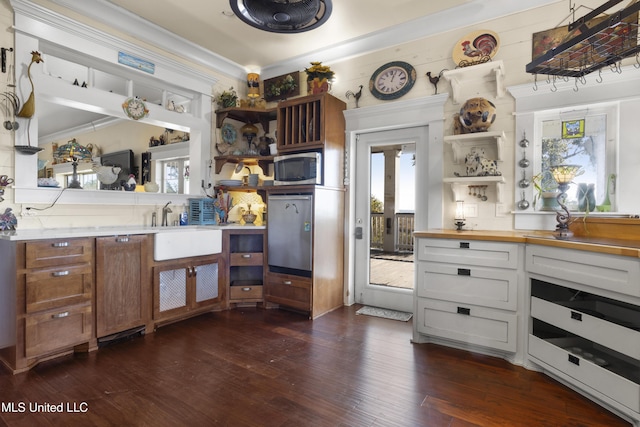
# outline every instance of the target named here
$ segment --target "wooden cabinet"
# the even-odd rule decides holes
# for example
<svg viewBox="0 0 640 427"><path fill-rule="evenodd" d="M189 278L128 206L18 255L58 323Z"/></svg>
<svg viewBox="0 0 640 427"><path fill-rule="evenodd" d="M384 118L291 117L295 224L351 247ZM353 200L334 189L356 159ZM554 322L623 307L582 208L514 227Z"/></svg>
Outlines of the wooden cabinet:
<svg viewBox="0 0 640 427"><path fill-rule="evenodd" d="M527 247L526 264L530 279L530 326L527 344L529 361L613 410L640 425L640 262L637 258L531 245Z"/></svg>
<svg viewBox="0 0 640 427"><path fill-rule="evenodd" d="M222 255L205 256L180 259L158 263L153 269L153 318L156 323L182 318L219 308L224 295L219 284L223 283L224 271L224 261Z"/></svg>
<svg viewBox="0 0 640 427"><path fill-rule="evenodd" d="M312 222L312 270L307 277L280 270L272 266L268 267L264 289L264 298L266 302L280 305L308 313L311 318L316 318L343 305L344 297L344 190L317 186L307 188L302 192L313 193ZM269 194L291 194L292 189L274 188ZM267 242L271 231L267 225ZM275 250L268 243L268 251Z"/></svg>
<svg viewBox="0 0 640 427"><path fill-rule="evenodd" d="M524 246L516 243L421 238L416 240L417 263L416 270L416 331L420 334L480 346L494 350L515 353L517 348L517 324L518 290L521 274Z"/></svg>
<svg viewBox="0 0 640 427"><path fill-rule="evenodd" d="M266 247L265 229L249 229L224 231L224 246L229 255L228 262L228 272L229 294L228 300L229 304L259 303L263 301L264 266Z"/></svg>
<svg viewBox="0 0 640 427"><path fill-rule="evenodd" d="M323 186L342 187L344 172L344 144L345 120L343 112L347 104L327 93L322 93L280 102L277 109L277 119L278 131L277 145L279 154L294 153L309 151L318 151L322 153L323 159Z"/></svg>
<svg viewBox="0 0 640 427"><path fill-rule="evenodd" d="M4 279L2 286L15 290L6 294L2 306L2 327L4 334L9 338L5 348L0 350L0 358L16 373L26 370L40 361L75 350L86 350L96 348L94 330L92 302L94 294L94 272L93 268L94 246L92 238L75 238L20 242L2 241L3 262L1 267Z"/></svg>
<svg viewBox="0 0 640 427"><path fill-rule="evenodd" d="M141 326L145 326L150 320L150 280L147 265L147 236L143 235L96 237L96 325L97 337L103 337Z"/></svg>

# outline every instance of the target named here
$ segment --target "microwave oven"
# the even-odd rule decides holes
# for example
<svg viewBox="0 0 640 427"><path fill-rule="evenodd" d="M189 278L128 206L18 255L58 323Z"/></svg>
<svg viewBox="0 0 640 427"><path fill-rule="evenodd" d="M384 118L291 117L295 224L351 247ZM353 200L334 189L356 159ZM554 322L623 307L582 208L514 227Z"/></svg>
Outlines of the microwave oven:
<svg viewBox="0 0 640 427"><path fill-rule="evenodd" d="M321 153L315 152L309 152L307 153L301 153L278 156L274 157L274 185L294 185L307 184L322 185L322 168Z"/></svg>

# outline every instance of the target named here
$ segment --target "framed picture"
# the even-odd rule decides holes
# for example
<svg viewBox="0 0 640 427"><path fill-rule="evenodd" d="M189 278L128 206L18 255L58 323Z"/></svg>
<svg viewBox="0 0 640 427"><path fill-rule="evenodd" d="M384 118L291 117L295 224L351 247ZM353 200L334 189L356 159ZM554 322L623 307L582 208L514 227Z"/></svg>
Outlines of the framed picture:
<svg viewBox="0 0 640 427"><path fill-rule="evenodd" d="M287 74L264 80L263 84L264 90L264 99L269 102L283 100L292 97L300 95L300 71L296 71Z"/></svg>
<svg viewBox="0 0 640 427"><path fill-rule="evenodd" d="M578 119L580 120L562 121L562 138L564 139L579 138L583 138L585 134L585 119Z"/></svg>

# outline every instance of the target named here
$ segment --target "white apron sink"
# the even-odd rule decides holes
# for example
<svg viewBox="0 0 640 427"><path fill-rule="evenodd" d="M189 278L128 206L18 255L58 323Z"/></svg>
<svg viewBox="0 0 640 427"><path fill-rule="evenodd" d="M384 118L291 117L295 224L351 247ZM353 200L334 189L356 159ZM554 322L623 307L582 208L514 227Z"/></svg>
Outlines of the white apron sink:
<svg viewBox="0 0 640 427"><path fill-rule="evenodd" d="M218 229L210 229L202 227L192 228L177 227L162 230L157 232L154 236L154 260L159 261L189 257L216 254L221 253L222 249L222 231Z"/></svg>

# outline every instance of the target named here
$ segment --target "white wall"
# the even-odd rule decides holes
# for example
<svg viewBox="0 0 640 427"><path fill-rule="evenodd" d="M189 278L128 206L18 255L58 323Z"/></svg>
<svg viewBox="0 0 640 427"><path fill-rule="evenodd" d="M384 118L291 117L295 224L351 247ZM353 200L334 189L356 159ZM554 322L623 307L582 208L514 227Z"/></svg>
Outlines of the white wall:
<svg viewBox="0 0 640 427"><path fill-rule="evenodd" d="M531 42L532 34L560 24L567 24L569 13L566 2L559 2L548 6L463 28L458 28L435 36L385 49L372 53L326 64L336 71L338 81L333 85L332 93L346 102L349 108L354 108L353 98L347 100L345 94L347 90L356 90L360 84L364 86L363 95L359 102L361 107L385 103L374 98L367 89L370 76L380 65L393 60L404 60L416 67L418 78L416 85L402 100L431 96L435 91L425 75L428 70L436 74L444 69L453 69L452 50L458 40L474 30L487 29L496 32L500 38L500 48L494 59L503 61L505 66L505 86L533 83L533 77L525 72L525 66L531 59ZM480 229L513 229L514 190L514 182L520 178L515 176L515 143L521 136L515 127L513 98L508 94L497 100L491 88L483 85L477 88L477 94L495 102L499 116L492 128L504 130L507 137L504 156L506 160L499 168L506 179L504 191L507 199L503 208L506 214L496 215L495 195L488 192L489 201L478 203L478 218L468 220L468 224ZM79 225L85 220L73 220L66 216L72 211L75 217L79 211L88 217L86 222L93 224L103 218L105 207L84 206L78 211L71 207L55 208L41 215L52 215L46 226L64 226L71 223ZM10 132L0 128L0 173L13 175L13 140ZM110 223L138 223L150 213L149 207L133 207L110 212ZM212 95L231 86L240 87L242 83L222 74L209 70L202 70L220 78L212 91ZM451 133L453 115L461 107L449 99L445 106L446 115L445 134ZM0 22L8 29L12 23L12 11L4 0L0 4ZM448 197L445 191L444 226L452 222L453 206L448 210ZM12 33L8 31L0 34L0 41L4 47L13 46ZM21 220L20 227L38 227L43 225L41 219L32 221L28 218ZM453 172L449 153L445 152L444 176L449 176ZM581 5L595 7L601 4L602 0L583 0ZM450 86L442 80L439 86L439 93L450 92ZM63 13L64 9L42 0L41 4ZM539 90L550 90L540 77ZM3 204L10 207L11 193ZM161 51L159 47L145 46L150 49ZM306 64L300 64L300 70L304 69ZM13 206L19 212L22 206ZM99 26L104 31L111 30Z"/></svg>

